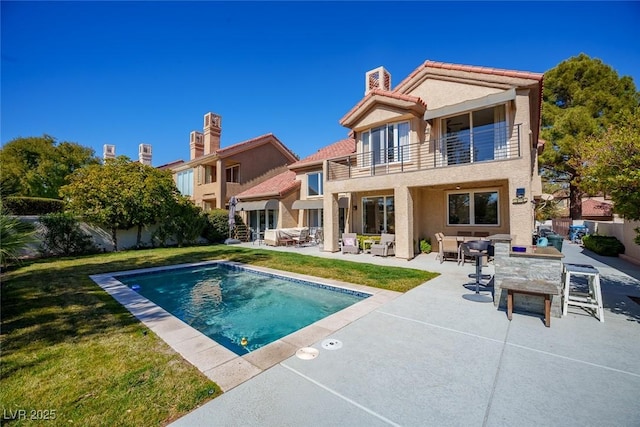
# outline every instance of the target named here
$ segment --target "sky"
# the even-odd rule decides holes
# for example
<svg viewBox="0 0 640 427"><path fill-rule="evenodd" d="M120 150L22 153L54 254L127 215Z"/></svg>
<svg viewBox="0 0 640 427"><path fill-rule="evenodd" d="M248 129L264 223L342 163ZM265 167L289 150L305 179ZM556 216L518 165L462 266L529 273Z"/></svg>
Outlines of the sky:
<svg viewBox="0 0 640 427"><path fill-rule="evenodd" d="M581 52L604 61L621 75L631 76L640 89L640 2L417 2L269 2L205 2L127 2L37 2L1 0L0 134L2 145L18 137L46 135L92 148L101 158L104 144L116 145L116 154L137 159L139 143L152 144L154 167L189 157L189 132L203 129L203 116L210 111L222 116L222 148L271 132L302 159L349 134L338 122L363 97L365 72L383 65L392 75L392 88L427 60L543 73Z"/></svg>

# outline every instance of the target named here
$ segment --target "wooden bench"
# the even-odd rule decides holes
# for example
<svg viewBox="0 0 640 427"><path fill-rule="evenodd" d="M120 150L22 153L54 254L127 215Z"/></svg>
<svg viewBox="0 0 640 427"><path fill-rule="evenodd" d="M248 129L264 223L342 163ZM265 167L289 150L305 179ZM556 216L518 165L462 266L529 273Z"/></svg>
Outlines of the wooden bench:
<svg viewBox="0 0 640 427"><path fill-rule="evenodd" d="M536 280L514 279L509 278L502 281L501 288L507 290L507 311L508 319L512 321L513 305L514 305L513 298L514 293L544 296L544 318L546 327L550 327L551 295L560 295L560 289L558 285L552 282L541 280Z"/></svg>

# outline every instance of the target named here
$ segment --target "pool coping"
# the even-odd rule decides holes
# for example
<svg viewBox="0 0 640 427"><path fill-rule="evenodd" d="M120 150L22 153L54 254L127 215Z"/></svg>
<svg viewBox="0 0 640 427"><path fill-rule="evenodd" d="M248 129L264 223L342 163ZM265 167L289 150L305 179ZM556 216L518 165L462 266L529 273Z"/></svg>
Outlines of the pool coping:
<svg viewBox="0 0 640 427"><path fill-rule="evenodd" d="M166 343L226 392L295 354L298 349L310 346L401 295L402 293L334 280L234 262L227 260L209 261L98 274L89 276L92 280L108 293ZM239 356L192 327L120 282L118 276L152 272L170 269L211 265L221 263L240 266L245 269L282 276L369 294L370 296L344 309L245 355Z"/></svg>

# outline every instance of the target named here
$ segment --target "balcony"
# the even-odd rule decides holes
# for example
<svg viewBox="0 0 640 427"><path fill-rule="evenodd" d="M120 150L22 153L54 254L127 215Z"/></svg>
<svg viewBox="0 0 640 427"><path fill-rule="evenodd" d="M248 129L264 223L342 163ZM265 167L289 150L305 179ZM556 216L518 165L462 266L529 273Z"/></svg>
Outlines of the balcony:
<svg viewBox="0 0 640 427"><path fill-rule="evenodd" d="M333 181L364 177L401 173L479 163L488 163L507 160L517 159L521 157L521 123L510 127L500 126L492 126L487 129L476 131L467 130L458 132L452 136L420 143L387 148L380 150L354 154L346 157L332 159L328 161L328 180Z"/></svg>

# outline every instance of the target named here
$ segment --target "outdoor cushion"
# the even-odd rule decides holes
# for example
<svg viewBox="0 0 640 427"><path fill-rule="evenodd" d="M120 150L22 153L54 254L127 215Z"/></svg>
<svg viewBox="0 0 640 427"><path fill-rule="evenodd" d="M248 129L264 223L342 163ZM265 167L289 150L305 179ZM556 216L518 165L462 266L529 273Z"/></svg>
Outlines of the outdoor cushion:
<svg viewBox="0 0 640 427"><path fill-rule="evenodd" d="M355 239L353 238L345 238L343 242L344 245L349 246L355 246Z"/></svg>

